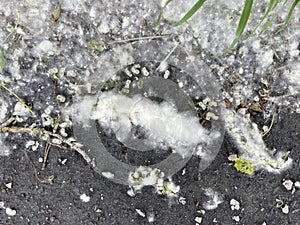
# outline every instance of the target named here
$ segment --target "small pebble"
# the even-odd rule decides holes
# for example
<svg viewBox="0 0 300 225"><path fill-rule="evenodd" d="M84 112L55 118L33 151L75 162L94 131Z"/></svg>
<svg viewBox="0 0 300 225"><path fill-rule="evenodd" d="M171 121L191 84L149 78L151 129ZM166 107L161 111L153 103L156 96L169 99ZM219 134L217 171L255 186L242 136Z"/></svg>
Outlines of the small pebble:
<svg viewBox="0 0 300 225"><path fill-rule="evenodd" d="M233 199L230 200L231 210L239 210L240 208L240 204L237 200Z"/></svg>
<svg viewBox="0 0 300 225"><path fill-rule="evenodd" d="M237 222L241 221L240 220L240 217L238 216L233 216L232 219Z"/></svg>
<svg viewBox="0 0 300 225"><path fill-rule="evenodd" d="M102 175L107 178L109 179L113 179L114 178L114 174L110 172L102 172Z"/></svg>
<svg viewBox="0 0 300 225"><path fill-rule="evenodd" d="M293 182L290 180L285 180L283 183L283 185L286 189L290 191L291 189L292 191L293 186Z"/></svg>
<svg viewBox="0 0 300 225"><path fill-rule="evenodd" d="M288 214L289 212L289 206L288 205L284 205L283 209L282 207L282 211L284 214Z"/></svg>
<svg viewBox="0 0 300 225"><path fill-rule="evenodd" d="M6 183L5 186L9 189L13 188L12 187L12 182L8 182L10 183Z"/></svg>
<svg viewBox="0 0 300 225"><path fill-rule="evenodd" d="M150 223L154 222L155 218L155 217L154 213L149 213L147 216L148 222Z"/></svg>
<svg viewBox="0 0 300 225"><path fill-rule="evenodd" d="M17 210L12 209L7 207L5 211L8 216L15 216L17 212L15 211Z"/></svg>
<svg viewBox="0 0 300 225"><path fill-rule="evenodd" d="M186 198L181 196L180 196L178 200L180 204L181 203L183 205L187 204L186 203Z"/></svg>
<svg viewBox="0 0 300 225"><path fill-rule="evenodd" d="M195 222L199 224L202 222L202 217L195 217Z"/></svg>
<svg viewBox="0 0 300 225"><path fill-rule="evenodd" d="M81 201L86 203L90 201L90 196L89 196L84 193L84 195L83 193L80 197Z"/></svg>
<svg viewBox="0 0 300 225"><path fill-rule="evenodd" d="M131 187L127 192L127 193L130 197L134 197L135 195L135 193L133 189Z"/></svg>
<svg viewBox="0 0 300 225"><path fill-rule="evenodd" d="M145 217L146 216L145 212L144 212L140 209L136 209L136 211L140 216Z"/></svg>

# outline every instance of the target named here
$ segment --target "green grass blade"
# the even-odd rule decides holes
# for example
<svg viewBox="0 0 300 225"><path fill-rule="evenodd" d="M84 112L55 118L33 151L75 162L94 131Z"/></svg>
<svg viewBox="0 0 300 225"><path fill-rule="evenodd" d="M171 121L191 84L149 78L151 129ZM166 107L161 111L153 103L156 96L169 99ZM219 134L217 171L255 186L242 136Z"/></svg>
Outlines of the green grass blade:
<svg viewBox="0 0 300 225"><path fill-rule="evenodd" d="M168 0L162 9L160 10L159 15L156 22L156 26L158 26L161 20L161 18L163 14L164 9L166 8L168 4L172 2L172 0Z"/></svg>
<svg viewBox="0 0 300 225"><path fill-rule="evenodd" d="M263 34L273 22L276 18L277 16L278 15L274 15L271 20L270 20L264 25L262 29L259 33L259 35Z"/></svg>
<svg viewBox="0 0 300 225"><path fill-rule="evenodd" d="M180 20L173 24L173 26L178 26L184 23L196 13L200 8L206 0L198 0L197 2Z"/></svg>
<svg viewBox="0 0 300 225"><path fill-rule="evenodd" d="M290 20L292 15L295 8L299 2L300 0L295 0L292 5L290 9L284 24L282 28L276 32L278 33L280 32L286 27Z"/></svg>
<svg viewBox="0 0 300 225"><path fill-rule="evenodd" d="M228 51L234 47L241 37L247 24L251 11L253 3L253 0L246 0L241 17L239 22L238 27L236 31L235 37L231 44L226 51Z"/></svg>
<svg viewBox="0 0 300 225"><path fill-rule="evenodd" d="M270 0L267 10L266 9L265 13L260 21L256 26L249 36L248 37L248 38L252 36L261 25L265 19L266 19L270 12L271 12L275 9L279 2L279 0ZM266 27L270 26L271 22L270 24ZM273 19L272 20L273 22Z"/></svg>
<svg viewBox="0 0 300 225"><path fill-rule="evenodd" d="M6 59L5 59L4 55L0 49L0 73L2 73L6 63Z"/></svg>
<svg viewBox="0 0 300 225"><path fill-rule="evenodd" d="M4 84L1 82L0 81L0 86L3 88L15 97L28 111L34 115L35 114L33 110L20 98L17 94L10 89Z"/></svg>

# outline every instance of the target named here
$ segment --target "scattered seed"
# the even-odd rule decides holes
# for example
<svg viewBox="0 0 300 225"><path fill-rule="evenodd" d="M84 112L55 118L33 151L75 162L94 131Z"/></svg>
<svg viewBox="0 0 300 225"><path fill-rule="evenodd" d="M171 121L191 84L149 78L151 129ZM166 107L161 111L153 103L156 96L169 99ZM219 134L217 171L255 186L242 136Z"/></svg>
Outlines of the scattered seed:
<svg viewBox="0 0 300 225"><path fill-rule="evenodd" d="M140 64L136 64L131 67L131 72L136 75L140 74L140 70L139 69L141 68Z"/></svg>
<svg viewBox="0 0 300 225"><path fill-rule="evenodd" d="M163 76L165 78L163 79L168 79L170 74L170 71L168 70L166 70Z"/></svg>
<svg viewBox="0 0 300 225"><path fill-rule="evenodd" d="M146 67L143 67L142 70L141 70L143 75L145 76L149 76L150 73L149 72Z"/></svg>
<svg viewBox="0 0 300 225"><path fill-rule="evenodd" d="M130 72L128 68L125 68L124 73L125 71L125 73L128 77L132 77L133 76L131 72Z"/></svg>
<svg viewBox="0 0 300 225"><path fill-rule="evenodd" d="M57 95L56 98L59 102L63 102L62 103L66 101L66 97L62 95Z"/></svg>

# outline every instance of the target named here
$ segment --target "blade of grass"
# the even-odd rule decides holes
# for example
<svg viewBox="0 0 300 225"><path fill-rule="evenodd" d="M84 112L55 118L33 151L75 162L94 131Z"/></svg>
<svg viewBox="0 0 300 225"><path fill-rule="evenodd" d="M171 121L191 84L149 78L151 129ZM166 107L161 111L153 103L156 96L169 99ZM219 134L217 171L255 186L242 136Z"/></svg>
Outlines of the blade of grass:
<svg viewBox="0 0 300 225"><path fill-rule="evenodd" d="M0 73L2 73L6 63L6 60L2 51L0 49Z"/></svg>
<svg viewBox="0 0 300 225"><path fill-rule="evenodd" d="M274 15L271 20L268 21L263 27L259 33L259 35L263 34L273 22L276 18L277 16L278 15Z"/></svg>
<svg viewBox="0 0 300 225"><path fill-rule="evenodd" d="M288 0L285 0L281 7L281 9L265 24L259 33L259 35L262 35L268 28L273 22L277 17L280 11L281 13Z"/></svg>
<svg viewBox="0 0 300 225"><path fill-rule="evenodd" d="M292 15L295 8L299 2L300 0L295 0L292 5L290 9L284 24L281 29L278 30L277 33L281 32L287 25L288 24L290 20Z"/></svg>
<svg viewBox="0 0 300 225"><path fill-rule="evenodd" d="M248 37L248 38L252 36L253 36L253 35L256 31L258 28L259 27L260 27L263 22L267 17L270 13L271 12L275 9L279 2L279 0L270 0L268 7L265 12L265 13L260 21L256 26L249 36ZM271 23L268 25L269 26ZM273 19L272 20L273 22Z"/></svg>
<svg viewBox="0 0 300 225"><path fill-rule="evenodd" d="M236 31L235 37L231 44L226 51L226 52L233 48L239 40L241 37L247 24L251 11L253 3L253 0L246 0L241 17L239 22L238 27Z"/></svg>
<svg viewBox="0 0 300 225"><path fill-rule="evenodd" d="M166 5L169 5L172 1L173 0L168 0L160 11L159 14L159 15L156 22L156 26L158 26L161 20L161 18L163 14L164 9L168 6Z"/></svg>
<svg viewBox="0 0 300 225"><path fill-rule="evenodd" d="M1 82L0 81L0 86L3 88L15 97L16 97L16 98L28 111L34 115L35 114L32 110L19 96L5 85Z"/></svg>
<svg viewBox="0 0 300 225"><path fill-rule="evenodd" d="M198 0L196 3L181 19L174 24L172 25L174 26L178 26L184 23L197 12L206 0Z"/></svg>

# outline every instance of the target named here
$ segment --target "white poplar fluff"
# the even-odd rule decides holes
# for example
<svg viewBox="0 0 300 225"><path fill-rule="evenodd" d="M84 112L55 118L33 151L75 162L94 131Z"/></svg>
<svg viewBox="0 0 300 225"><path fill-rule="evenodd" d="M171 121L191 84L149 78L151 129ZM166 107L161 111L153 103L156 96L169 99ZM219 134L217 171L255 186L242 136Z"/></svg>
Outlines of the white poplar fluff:
<svg viewBox="0 0 300 225"><path fill-rule="evenodd" d="M152 147L156 147L162 144L172 147L175 151L183 157L190 154L198 144L204 143L208 143L215 135L210 134L208 130L201 126L199 122L199 118L185 113L179 113L174 106L166 102L158 103L150 100L140 95L136 95L131 97L110 91L100 95L96 106L92 113L91 118L99 121L102 126L113 130L116 136L119 141L124 141L130 137L133 125L142 127L145 132L147 137L145 142Z"/></svg>
<svg viewBox="0 0 300 225"><path fill-rule="evenodd" d="M292 162L292 158L288 158L285 162L285 159L286 152L279 152L278 151L276 155L272 155L270 150L266 146L258 129L257 125L248 118L238 114L233 111L228 109L224 109L224 118L226 125L227 130L233 138L239 148L239 158L247 159L254 164L259 166L254 168L263 168L268 170L269 172L278 173L286 169L291 166Z"/></svg>

